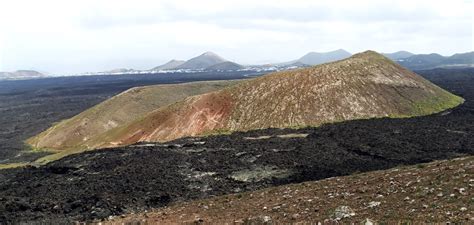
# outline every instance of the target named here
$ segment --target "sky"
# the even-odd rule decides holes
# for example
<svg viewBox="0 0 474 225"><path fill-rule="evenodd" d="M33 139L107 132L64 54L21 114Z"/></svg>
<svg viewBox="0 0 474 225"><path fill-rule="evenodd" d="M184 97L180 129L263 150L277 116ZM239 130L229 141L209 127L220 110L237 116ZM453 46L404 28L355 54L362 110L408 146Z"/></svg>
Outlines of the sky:
<svg viewBox="0 0 474 225"><path fill-rule="evenodd" d="M0 1L0 71L12 71L20 69L32 69L51 74L68 74L108 70L120 68L149 69L173 59L185 60L207 51L212 51L229 60L244 64L258 64L293 60L311 51L324 52L340 49L355 53L370 49L380 52L391 52L406 50L415 53L439 53L443 55L473 51L474 4L472 0L429 1L419 0L376 1L372 0L343 1L289 0L285 1L271 0L133 0L129 1L111 0L21 0L9 1Z"/></svg>

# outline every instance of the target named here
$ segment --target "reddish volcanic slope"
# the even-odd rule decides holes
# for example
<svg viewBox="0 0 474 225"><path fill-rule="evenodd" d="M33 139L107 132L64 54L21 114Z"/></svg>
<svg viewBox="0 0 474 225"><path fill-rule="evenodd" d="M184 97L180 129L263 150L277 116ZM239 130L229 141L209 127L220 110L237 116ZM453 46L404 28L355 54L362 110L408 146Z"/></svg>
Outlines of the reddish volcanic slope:
<svg viewBox="0 0 474 225"><path fill-rule="evenodd" d="M274 127L317 126L324 123L378 117L406 117L430 114L459 105L463 100L438 87L416 74L399 66L378 53L368 51L354 55L348 59L304 69L274 73L241 83L215 92L189 97L184 100L157 110L144 117L125 126L116 128L93 139L89 147L94 148L129 144L145 141L167 141L186 136L193 136L216 132L241 131Z"/></svg>

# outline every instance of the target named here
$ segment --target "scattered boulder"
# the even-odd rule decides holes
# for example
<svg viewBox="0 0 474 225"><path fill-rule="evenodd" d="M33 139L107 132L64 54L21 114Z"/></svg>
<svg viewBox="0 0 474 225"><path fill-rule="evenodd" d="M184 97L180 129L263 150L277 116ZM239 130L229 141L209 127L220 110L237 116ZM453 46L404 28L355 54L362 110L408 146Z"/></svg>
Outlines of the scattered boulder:
<svg viewBox="0 0 474 225"><path fill-rule="evenodd" d="M382 203L377 201L376 201L372 201L368 203L368 208L373 208L378 206Z"/></svg>
<svg viewBox="0 0 474 225"><path fill-rule="evenodd" d="M351 217L356 215L356 213L348 206L340 206L336 208L332 216L333 219L340 220L342 219Z"/></svg>
<svg viewBox="0 0 474 225"><path fill-rule="evenodd" d="M257 217L253 217L247 218L244 222L243 220L244 224L262 224L269 225L273 224L270 216L255 216Z"/></svg>
<svg viewBox="0 0 474 225"><path fill-rule="evenodd" d="M375 221L368 218L367 218L361 222L361 224L366 225L376 225L377 223Z"/></svg>

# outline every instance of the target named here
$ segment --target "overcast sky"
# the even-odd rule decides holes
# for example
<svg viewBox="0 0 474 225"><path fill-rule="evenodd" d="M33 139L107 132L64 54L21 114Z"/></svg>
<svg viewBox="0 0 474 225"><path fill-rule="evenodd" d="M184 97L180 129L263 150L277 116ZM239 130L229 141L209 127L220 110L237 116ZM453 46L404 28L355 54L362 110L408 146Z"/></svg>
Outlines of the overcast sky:
<svg viewBox="0 0 474 225"><path fill-rule="evenodd" d="M19 69L33 69L54 74L100 71L118 68L148 69L172 59L187 59L207 51L212 51L227 59L243 64L251 64L286 61L297 58L310 51L324 52L342 48L353 53L370 49L382 52L406 50L416 53L428 53L435 52L445 55L473 50L473 24L474 5L472 0L428 1L403 0L391 1L341 1L289 0L285 1L267 0L212 1L208 0L133 0L129 1L109 0L56 0L8 0L0 2L0 71L11 71Z"/></svg>

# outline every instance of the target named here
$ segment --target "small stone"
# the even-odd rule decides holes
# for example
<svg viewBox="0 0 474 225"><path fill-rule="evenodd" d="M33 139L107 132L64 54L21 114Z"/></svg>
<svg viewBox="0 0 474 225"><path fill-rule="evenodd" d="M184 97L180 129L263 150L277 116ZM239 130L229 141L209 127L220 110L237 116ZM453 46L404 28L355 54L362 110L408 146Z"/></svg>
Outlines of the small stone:
<svg viewBox="0 0 474 225"><path fill-rule="evenodd" d="M272 220L270 216L257 216L255 217L251 217L242 222L245 224L272 224Z"/></svg>
<svg viewBox="0 0 474 225"><path fill-rule="evenodd" d="M267 216L263 216L263 222L271 222L271 220L272 222L271 217Z"/></svg>
<svg viewBox="0 0 474 225"><path fill-rule="evenodd" d="M368 207L371 208L373 208L379 206L381 203L382 202L372 201L368 203Z"/></svg>
<svg viewBox="0 0 474 225"><path fill-rule="evenodd" d="M363 223L361 224L366 225L375 225L376 223L376 222L368 218L367 218L361 222Z"/></svg>
<svg viewBox="0 0 474 225"><path fill-rule="evenodd" d="M290 217L294 220L295 220L299 218L300 216L297 212L296 214L294 214Z"/></svg>
<svg viewBox="0 0 474 225"><path fill-rule="evenodd" d="M460 207L460 211L465 212L463 211L467 211L467 208L466 207L462 207L461 209Z"/></svg>
<svg viewBox="0 0 474 225"><path fill-rule="evenodd" d="M428 207L428 205L424 204L421 206L425 209L429 208Z"/></svg>
<svg viewBox="0 0 474 225"><path fill-rule="evenodd" d="M351 217L356 215L354 211L348 206L340 206L336 208L332 216L333 218L337 220L342 220L340 219Z"/></svg>
<svg viewBox="0 0 474 225"><path fill-rule="evenodd" d="M437 194L437 197L443 197L443 192L442 194L441 192Z"/></svg>

